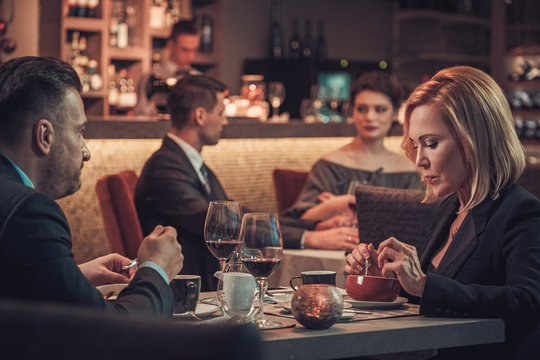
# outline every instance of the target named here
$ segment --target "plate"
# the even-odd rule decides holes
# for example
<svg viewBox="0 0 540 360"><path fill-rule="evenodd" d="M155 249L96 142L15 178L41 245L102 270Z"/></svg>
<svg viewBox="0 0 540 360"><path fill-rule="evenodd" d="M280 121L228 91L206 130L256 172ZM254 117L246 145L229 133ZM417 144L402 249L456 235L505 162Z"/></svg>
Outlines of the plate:
<svg viewBox="0 0 540 360"><path fill-rule="evenodd" d="M385 302L363 301L359 301L351 299L345 299L344 301L350 304L355 308L372 309L386 309L399 307L408 302L408 299L403 297L398 297L397 299L391 302Z"/></svg>
<svg viewBox="0 0 540 360"><path fill-rule="evenodd" d="M123 283L118 283L116 284L110 284L99 286L97 288L101 293L106 300L115 300L120 292L129 284Z"/></svg>
<svg viewBox="0 0 540 360"><path fill-rule="evenodd" d="M211 315L216 312L219 308L218 306L214 305L206 304L202 303L198 303L195 311L195 315L199 317L203 317ZM178 314L180 313L175 313L174 312L173 317L180 317L178 318L186 317L190 317L191 315L184 313Z"/></svg>

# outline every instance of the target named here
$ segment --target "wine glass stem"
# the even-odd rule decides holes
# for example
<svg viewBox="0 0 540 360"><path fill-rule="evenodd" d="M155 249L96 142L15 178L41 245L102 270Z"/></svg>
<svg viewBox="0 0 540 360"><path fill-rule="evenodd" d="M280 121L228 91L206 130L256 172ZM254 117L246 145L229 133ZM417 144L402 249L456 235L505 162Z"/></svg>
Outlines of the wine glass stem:
<svg viewBox="0 0 540 360"><path fill-rule="evenodd" d="M226 260L221 260L221 259L219 260L220 264L220 269L221 273L223 273L225 268L226 262Z"/></svg>
<svg viewBox="0 0 540 360"><path fill-rule="evenodd" d="M267 286L267 279L265 278L261 278L257 279L259 286L259 304L260 304L258 313L257 313L255 318L258 319L264 319L264 312L263 308L264 300L264 296L266 292Z"/></svg>

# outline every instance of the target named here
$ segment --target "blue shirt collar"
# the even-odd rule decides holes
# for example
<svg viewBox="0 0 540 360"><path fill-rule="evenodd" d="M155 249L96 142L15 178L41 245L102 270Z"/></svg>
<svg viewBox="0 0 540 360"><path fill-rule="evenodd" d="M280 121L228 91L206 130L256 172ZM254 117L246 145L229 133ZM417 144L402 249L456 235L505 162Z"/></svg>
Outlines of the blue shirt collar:
<svg viewBox="0 0 540 360"><path fill-rule="evenodd" d="M8 156L3 155L13 166L21 178L23 182L23 184L33 189L35 189L35 187L34 185L29 178L20 167L15 164L12 160L7 157Z"/></svg>

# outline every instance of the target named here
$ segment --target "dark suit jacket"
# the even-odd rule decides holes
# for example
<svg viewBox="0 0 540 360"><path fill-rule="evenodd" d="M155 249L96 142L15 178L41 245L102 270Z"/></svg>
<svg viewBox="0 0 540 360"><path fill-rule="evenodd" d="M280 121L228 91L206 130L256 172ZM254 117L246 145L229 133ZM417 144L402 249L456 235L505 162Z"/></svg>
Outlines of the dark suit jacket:
<svg viewBox="0 0 540 360"><path fill-rule="evenodd" d="M150 268L143 268L138 271L131 283L122 293L116 302L105 301L100 293L86 278L80 271L71 254L71 233L66 219L59 205L48 197L24 185L19 175L9 161L0 154L0 284L0 296L23 299L41 300L86 305L119 312L144 312L162 314L172 314L173 297L171 288L156 271Z"/></svg>
<svg viewBox="0 0 540 360"><path fill-rule="evenodd" d="M226 193L214 173L208 168L208 179L211 192L207 191L182 149L171 139L165 135L161 148L151 156L144 166L138 181L135 192L135 203L144 235L148 234L159 224L176 228L184 257L182 274L196 274L202 276L201 291L215 290L217 282L213 275L220 268L217 260L208 249L204 240L204 225L209 202L213 200L228 200Z"/></svg>
<svg viewBox="0 0 540 360"><path fill-rule="evenodd" d="M505 319L506 331L506 344L448 350L449 358L467 358L467 353L472 359L482 353L482 358L507 359L517 355L527 357L531 344L540 344L539 322L540 318L540 201L517 185L509 185L501 193L499 198L495 200L487 199L470 211L440 263L436 271L430 266L431 259L436 251L447 239L451 223L455 218L459 203L456 195L451 196L443 202L434 223L433 237L426 247L421 259L423 270L429 270L420 310L420 314L441 316L500 318Z"/></svg>

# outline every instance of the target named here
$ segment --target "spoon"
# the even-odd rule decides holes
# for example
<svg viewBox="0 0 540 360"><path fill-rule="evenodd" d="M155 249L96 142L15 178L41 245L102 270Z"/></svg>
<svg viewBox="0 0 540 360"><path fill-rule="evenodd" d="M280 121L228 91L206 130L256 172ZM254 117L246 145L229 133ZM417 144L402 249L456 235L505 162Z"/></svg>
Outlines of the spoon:
<svg viewBox="0 0 540 360"><path fill-rule="evenodd" d="M136 258L127 263L126 265L122 266L122 270L126 270L139 264L140 262L141 261L137 258Z"/></svg>

